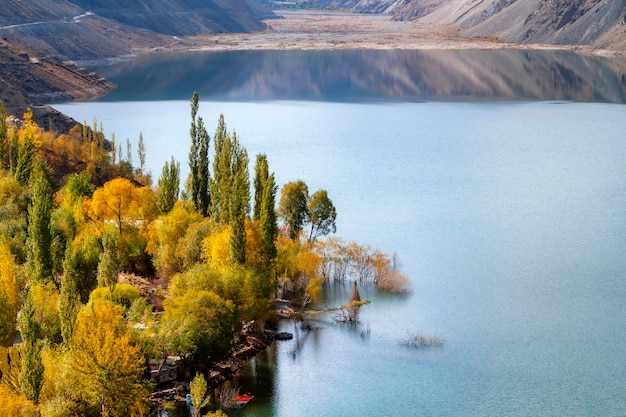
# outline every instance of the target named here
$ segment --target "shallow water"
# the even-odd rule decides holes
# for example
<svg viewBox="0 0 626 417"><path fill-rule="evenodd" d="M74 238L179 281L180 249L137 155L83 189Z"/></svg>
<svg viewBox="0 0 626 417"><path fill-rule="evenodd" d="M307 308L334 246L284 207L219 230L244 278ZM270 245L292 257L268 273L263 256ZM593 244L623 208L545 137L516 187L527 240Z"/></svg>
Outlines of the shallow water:
<svg viewBox="0 0 626 417"><path fill-rule="evenodd" d="M626 184L626 107L618 104L561 101L561 95L507 99L496 97L460 101L447 95L423 102L392 95L391 100L331 99L326 98L290 100L248 94L243 102L228 94L254 82L254 76L235 77L242 80L220 98L211 95L199 105L210 132L220 112L251 155L265 152L279 184L302 178L312 191L325 187L338 210L338 235L398 255L403 271L412 279L412 294L398 298L361 287L361 296L373 300L363 310L359 327L336 324L330 317L321 317L314 331L304 332L293 323L283 323L283 329L297 335L292 341L280 342L252 362L240 379L242 389L257 396L247 408L232 415L249 416L344 416L348 415L485 416L626 416ZM188 148L189 100L167 100L183 93L178 90L133 99L132 91L122 89L104 101L56 106L81 121L96 118L119 139L137 139L141 130L148 149L148 164L156 179L164 162L173 154L185 169ZM399 342L418 331L445 338L444 348L408 349ZM343 304L350 296L349 288L329 287L325 293L327 304ZM604 96L619 96L624 86L615 78L618 88L605 90ZM235 55L246 64L258 58ZM507 56L497 55L493 61L508 61ZM308 68L307 60L294 66Z"/></svg>

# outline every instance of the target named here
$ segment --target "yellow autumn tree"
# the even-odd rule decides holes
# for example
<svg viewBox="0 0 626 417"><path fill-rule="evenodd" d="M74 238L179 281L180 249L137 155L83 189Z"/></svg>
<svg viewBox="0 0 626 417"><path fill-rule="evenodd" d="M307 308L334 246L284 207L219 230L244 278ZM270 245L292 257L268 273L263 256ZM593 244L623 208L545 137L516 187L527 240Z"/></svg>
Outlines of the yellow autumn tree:
<svg viewBox="0 0 626 417"><path fill-rule="evenodd" d="M16 394L10 391L4 386L0 384L0 409L3 417L39 417L40 414L36 406L23 395Z"/></svg>
<svg viewBox="0 0 626 417"><path fill-rule="evenodd" d="M135 226L143 220L141 211L143 202L144 192L141 191L127 179L123 178L116 178L104 184L105 185L95 191L89 204L88 211L89 216L94 220L102 222L110 221L114 222L118 230L120 236L123 235L123 229L125 225Z"/></svg>
<svg viewBox="0 0 626 417"><path fill-rule="evenodd" d="M224 268L229 265L230 247L230 226L224 226L222 230L211 234L204 239L203 244L204 256L207 264L215 268Z"/></svg>
<svg viewBox="0 0 626 417"><path fill-rule="evenodd" d="M190 226L203 220L202 215L198 212L190 201L177 201L173 209L168 213L159 217L159 218L151 223L148 233L148 243L147 250L149 254L153 256L153 262L160 274L170 276L178 272L182 272L184 265L184 258L179 248L179 244L186 234L187 230Z"/></svg>
<svg viewBox="0 0 626 417"><path fill-rule="evenodd" d="M17 314L20 306L20 292L15 261L7 241L0 242L0 346L8 347L12 345L15 338L17 318Z"/></svg>
<svg viewBox="0 0 626 417"><path fill-rule="evenodd" d="M145 359L141 356L140 348L133 343L131 334L125 321L120 307L107 300L96 300L83 307L78 315L72 347L72 369L75 373L80 394L87 403L98 408L102 417L124 416L135 417L148 415L149 410L147 403L148 388L142 380L143 363Z"/></svg>

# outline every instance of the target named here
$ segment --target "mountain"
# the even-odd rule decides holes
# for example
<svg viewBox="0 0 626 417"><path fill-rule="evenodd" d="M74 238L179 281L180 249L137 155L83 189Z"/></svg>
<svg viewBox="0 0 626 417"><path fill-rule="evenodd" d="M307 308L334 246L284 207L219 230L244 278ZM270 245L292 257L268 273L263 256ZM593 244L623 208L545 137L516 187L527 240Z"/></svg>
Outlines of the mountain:
<svg viewBox="0 0 626 417"><path fill-rule="evenodd" d="M259 19L273 16L271 12L247 0L94 0L2 0L0 11L0 96L11 115L21 117L26 107L32 107L35 120L42 126L65 132L74 123L43 104L56 101L84 99L104 94L114 88L112 84L75 66L69 61L82 62L114 58L177 42L176 36L230 32L247 32L265 29L266 25Z"/></svg>
<svg viewBox="0 0 626 417"><path fill-rule="evenodd" d="M458 28L459 35L471 37L491 37L510 42L523 43L541 43L559 45L592 45L593 47L625 51L626 37L624 27L626 23L626 0L296 0L289 3L297 7L310 8L350 10L361 13L381 13L390 14L394 20L415 21L430 26ZM268 6L284 7L286 3L270 0L257 0Z"/></svg>
<svg viewBox="0 0 626 417"><path fill-rule="evenodd" d="M417 20L421 23L432 25L450 26L462 29L461 35L477 37L496 37L505 41L525 43L543 43L559 45L590 45L611 31L623 32L623 25L626 20L626 0L443 0L405 0L394 8L393 15L396 20Z"/></svg>
<svg viewBox="0 0 626 417"><path fill-rule="evenodd" d="M4 0L0 14L0 36L25 49L33 49L45 56L51 55L73 60L84 60L108 58L131 54L136 50L171 43L173 36L181 36L229 32L248 32L262 30L267 26L259 19L267 17L270 12L245 0L135 0L131 2L123 0L57 0L51 8L49 0Z"/></svg>

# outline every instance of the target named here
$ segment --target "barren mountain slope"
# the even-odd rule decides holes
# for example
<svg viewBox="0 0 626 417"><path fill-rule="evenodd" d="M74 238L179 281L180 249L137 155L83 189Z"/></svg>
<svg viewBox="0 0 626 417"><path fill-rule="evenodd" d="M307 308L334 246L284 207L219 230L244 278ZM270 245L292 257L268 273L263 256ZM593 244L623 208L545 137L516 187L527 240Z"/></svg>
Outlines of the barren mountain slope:
<svg viewBox="0 0 626 417"><path fill-rule="evenodd" d="M3 0L0 12L0 36L28 50L33 49L44 55L53 55L74 60L98 59L130 54L137 49L164 45L175 41L170 36L210 33L256 31L266 27L257 17L267 17L269 12L258 6L250 6L246 0L139 0L131 2L123 0L65 0L55 1L52 8L48 0Z"/></svg>
<svg viewBox="0 0 626 417"><path fill-rule="evenodd" d="M394 18L401 20L418 20L425 24L466 28L462 33L467 36L489 37L494 36L507 41L557 44L566 45L588 45L615 27L622 27L626 12L626 0L555 0L551 1L539 0L404 0L403 4L394 10Z"/></svg>

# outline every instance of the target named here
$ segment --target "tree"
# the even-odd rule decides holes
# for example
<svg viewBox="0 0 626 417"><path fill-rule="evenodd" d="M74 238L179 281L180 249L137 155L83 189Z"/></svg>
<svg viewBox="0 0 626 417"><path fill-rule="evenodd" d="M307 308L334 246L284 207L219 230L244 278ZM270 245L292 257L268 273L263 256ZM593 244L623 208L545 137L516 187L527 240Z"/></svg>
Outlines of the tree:
<svg viewBox="0 0 626 417"><path fill-rule="evenodd" d="M168 214L160 216L158 221L153 222L150 228L150 237L147 250L153 257L153 262L159 273L165 276L170 276L178 272L182 272L184 265L184 251L178 248L185 243L183 239L189 227L202 221L203 217L195 208L191 202L185 201L178 201Z"/></svg>
<svg viewBox="0 0 626 417"><path fill-rule="evenodd" d="M25 397L37 404L42 384L43 376L43 365L41 359L41 344L40 340L41 328L35 317L35 307L32 295L29 292L21 312L19 322L19 326L22 339L22 343L20 352L21 362L21 371L19 377L19 382L21 390Z"/></svg>
<svg viewBox="0 0 626 417"><path fill-rule="evenodd" d="M164 340L168 341L169 349L172 353L184 355L191 354L197 363L222 360L230 350L236 331L238 321L235 304L229 300L225 300L212 291L208 291L193 283L189 283L186 287L177 285L177 278L186 274L176 275L172 282L171 295L165 300L161 328Z"/></svg>
<svg viewBox="0 0 626 417"><path fill-rule="evenodd" d="M211 206L211 213L213 220L220 224L230 224L233 219L241 215L248 216L250 208L250 185L248 169L248 155L246 149L240 145L236 132L231 134L227 131L223 115L220 115L214 138L214 147L215 153L213 163L213 177L210 182Z"/></svg>
<svg viewBox="0 0 626 417"><path fill-rule="evenodd" d="M320 236L325 236L336 231L336 209L332 202L328 197L326 190L317 190L311 197L308 204L309 219L310 221L311 227L309 235L309 241L315 241Z"/></svg>
<svg viewBox="0 0 626 417"><path fill-rule="evenodd" d="M116 178L106 183L103 187L96 190L93 195L90 206L90 214L92 218L100 220L111 220L115 221L120 237L123 233L123 225L126 223L133 224L141 218L141 207L143 203L142 199L143 195L128 179L122 178Z"/></svg>
<svg viewBox="0 0 626 417"><path fill-rule="evenodd" d="M21 298L20 289L17 277L17 272L14 255L12 255L8 241L4 240L0 244L0 346L6 347L10 347L13 343L15 339L17 316L19 310Z"/></svg>
<svg viewBox="0 0 626 417"><path fill-rule="evenodd" d="M69 345L74 333L77 315L80 308L80 294L78 290L78 285L80 270L79 261L78 257L73 254L72 248L69 248L66 252L63 268L64 272L61 281L61 285L59 299L58 303L59 317L62 337L65 344Z"/></svg>
<svg viewBox="0 0 626 417"><path fill-rule="evenodd" d="M309 198L308 193L308 186L301 180L290 182L284 185L281 191L278 212L288 229L288 236L294 241L303 229L304 225L308 219L308 202Z"/></svg>
<svg viewBox="0 0 626 417"><path fill-rule="evenodd" d="M265 182L260 205L260 224L259 224L261 244L261 258L262 266L266 269L271 268L277 255L276 240L278 234L278 230L275 207L275 198L277 190L275 183L273 172Z"/></svg>
<svg viewBox="0 0 626 417"><path fill-rule="evenodd" d="M193 408L193 417L201 417L201 408L205 406L209 401L209 397L206 396L207 392L207 383L203 375L196 373L196 375L190 383L190 389L191 401Z"/></svg>
<svg viewBox="0 0 626 417"><path fill-rule="evenodd" d="M210 138L207 132L202 118L197 116L199 104L198 103L199 98L197 92L194 92L191 101L191 126L190 130L191 142L189 157L189 165L190 169L188 185L189 185L189 196L194 203L199 212L204 216L208 215L211 202L209 186L210 181L209 164L209 148Z"/></svg>
<svg viewBox="0 0 626 417"><path fill-rule="evenodd" d="M256 158L254 184L254 195L253 218L254 222L260 220L261 216L261 207L263 199L265 184L269 176L269 170L267 158L266 154L258 154Z"/></svg>
<svg viewBox="0 0 626 417"><path fill-rule="evenodd" d="M30 185L32 192L32 201L29 207L28 242L28 261L31 281L36 283L48 279L52 279L51 235L50 224L53 202L52 174L43 161L38 160L31 175Z"/></svg>
<svg viewBox="0 0 626 417"><path fill-rule="evenodd" d="M144 175L145 166L146 162L146 149L143 137L142 132L140 132L138 141L137 150L139 161L139 172L140 176Z"/></svg>
<svg viewBox="0 0 626 417"><path fill-rule="evenodd" d="M111 292L113 291L118 280L118 276L121 270L121 264L119 256L119 245L118 234L109 228L107 228L102 235L102 243L103 249L99 264L98 265L98 284L102 287L108 287Z"/></svg>
<svg viewBox="0 0 626 417"><path fill-rule="evenodd" d="M90 405L99 409L102 417L125 416L133 417L146 415L148 411L147 401L148 389L142 379L142 375L144 359L141 354L140 348L133 343L131 334L123 317L121 307L106 300L98 300L83 307L78 314L71 352L73 360L71 366L76 375L76 382L79 387L78 394Z"/></svg>
<svg viewBox="0 0 626 417"><path fill-rule="evenodd" d="M161 176L158 182L157 200L157 204L160 214L166 214L171 210L178 199L180 184L180 164L171 157L171 160L164 165Z"/></svg>

